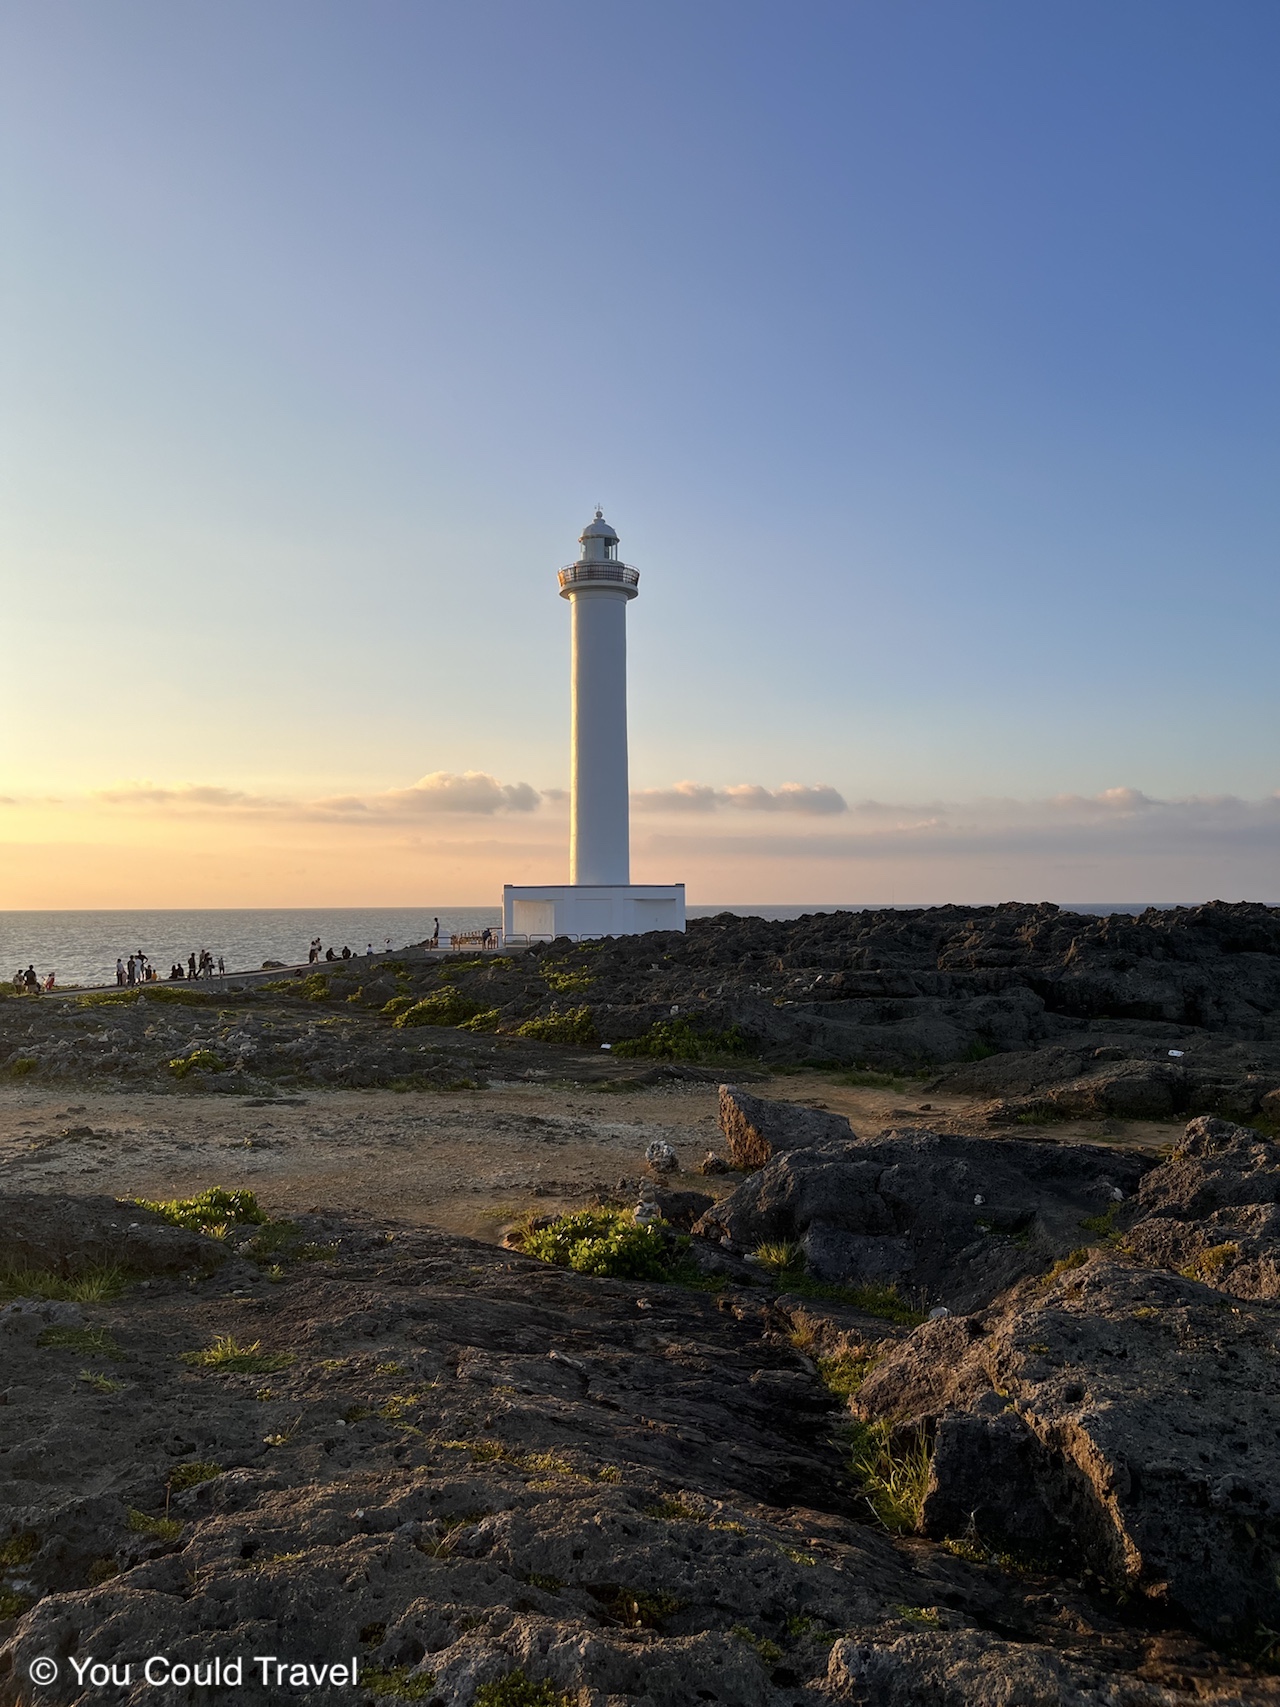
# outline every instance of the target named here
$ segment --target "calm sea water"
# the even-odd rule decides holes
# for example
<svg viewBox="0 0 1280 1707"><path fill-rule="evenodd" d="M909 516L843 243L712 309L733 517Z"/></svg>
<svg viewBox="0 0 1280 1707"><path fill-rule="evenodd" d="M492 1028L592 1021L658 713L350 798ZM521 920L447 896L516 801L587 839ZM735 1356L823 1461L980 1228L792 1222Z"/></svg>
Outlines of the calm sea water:
<svg viewBox="0 0 1280 1707"><path fill-rule="evenodd" d="M223 955L229 972L259 969L266 959L292 965L306 961L310 940L319 935L324 947L383 950L389 942L393 950L421 942L432 934L437 916L442 937L500 925L500 907L442 908L328 909L33 911L0 911L0 978L32 963L41 977L55 971L59 984L93 985L114 982L115 960L141 948L163 977L172 963L207 948L215 957ZM690 906L689 916L702 917L725 911L776 919L792 919L808 913L861 909L855 905L831 903L784 906L737 904ZM1104 903L1071 909L1090 913L1139 912L1146 903Z"/></svg>

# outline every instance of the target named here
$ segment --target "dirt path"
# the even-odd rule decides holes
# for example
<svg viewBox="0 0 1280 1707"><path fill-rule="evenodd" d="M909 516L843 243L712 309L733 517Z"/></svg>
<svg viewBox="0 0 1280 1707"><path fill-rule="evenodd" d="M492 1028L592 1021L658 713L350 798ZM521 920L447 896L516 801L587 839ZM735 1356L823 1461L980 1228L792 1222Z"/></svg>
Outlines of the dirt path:
<svg viewBox="0 0 1280 1707"><path fill-rule="evenodd" d="M695 1083L621 1091L529 1084L471 1092L314 1091L267 1101L204 1095L49 1091L33 1086L0 1086L0 1184L11 1190L94 1192L155 1198L185 1195L215 1184L250 1187L277 1213L319 1208L368 1211L489 1239L532 1203L551 1210L610 1193L628 1196L645 1174L644 1149L656 1137L674 1144L684 1170L673 1183L720 1192L733 1181L695 1173L707 1149L719 1146L715 1085ZM773 1079L757 1089L771 1097L827 1107L848 1116L856 1132L870 1134L890 1124L952 1125L972 1119L975 1099L842 1085L826 1074L807 1072ZM1054 1136L1156 1148L1169 1144L1174 1128L1159 1123L1080 1121L1045 1129Z"/></svg>

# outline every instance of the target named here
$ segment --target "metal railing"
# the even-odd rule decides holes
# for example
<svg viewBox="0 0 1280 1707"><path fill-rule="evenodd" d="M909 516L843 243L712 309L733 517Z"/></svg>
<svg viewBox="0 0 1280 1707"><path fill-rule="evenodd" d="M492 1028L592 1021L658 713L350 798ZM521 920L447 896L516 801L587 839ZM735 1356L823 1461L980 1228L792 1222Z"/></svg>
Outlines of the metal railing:
<svg viewBox="0 0 1280 1707"><path fill-rule="evenodd" d="M639 571L623 563L578 563L564 567L559 572L559 584L562 589L584 583L601 582L632 587L638 586Z"/></svg>

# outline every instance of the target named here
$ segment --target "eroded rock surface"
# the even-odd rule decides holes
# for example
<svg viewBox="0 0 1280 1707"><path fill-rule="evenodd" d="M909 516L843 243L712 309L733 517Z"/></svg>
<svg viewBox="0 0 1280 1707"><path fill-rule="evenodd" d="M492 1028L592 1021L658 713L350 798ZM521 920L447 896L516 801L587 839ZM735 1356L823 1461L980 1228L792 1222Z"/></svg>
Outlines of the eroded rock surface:
<svg viewBox="0 0 1280 1707"><path fill-rule="evenodd" d="M64 1681L39 1699L68 1703L100 1698L68 1681L64 1662L74 1653L124 1665L159 1652L178 1662L270 1653L314 1664L358 1655L364 1684L342 1698L364 1702L404 1693L442 1707L470 1707L479 1688L518 1670L579 1707L774 1707L883 1701L993 1707L1052 1700L1102 1707L1221 1707L1278 1699L1274 1681L1226 1661L1170 1624L1136 1622L1073 1584L1012 1575L873 1528L850 1481L833 1403L761 1290L721 1294L585 1278L458 1238L312 1215L301 1229L315 1262L288 1264L274 1283L234 1232L217 1275L162 1276L110 1303L48 1306L73 1313L6 1349L7 1404L0 1406L0 1703L28 1703L27 1664L39 1654L63 1661ZM278 1700L248 1669L238 1700ZM154 1701L135 1673L115 1701ZM288 1699L330 1701L334 1693L297 1686ZM65 1202L88 1226L97 1209ZM220 1358L188 1360L222 1341Z"/></svg>

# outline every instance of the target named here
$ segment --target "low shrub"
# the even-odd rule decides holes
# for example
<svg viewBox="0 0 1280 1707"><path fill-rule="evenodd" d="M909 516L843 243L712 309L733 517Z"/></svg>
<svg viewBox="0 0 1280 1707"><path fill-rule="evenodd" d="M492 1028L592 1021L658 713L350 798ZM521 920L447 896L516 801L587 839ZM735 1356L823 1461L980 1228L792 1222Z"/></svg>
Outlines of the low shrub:
<svg viewBox="0 0 1280 1707"><path fill-rule="evenodd" d="M258 1205L254 1193L246 1189L227 1190L220 1187L212 1187L192 1197L167 1200L132 1199L139 1206L159 1215L171 1224L191 1231L208 1232L215 1227L233 1223L262 1225L268 1222L268 1216Z"/></svg>
<svg viewBox="0 0 1280 1707"><path fill-rule="evenodd" d="M637 1224L631 1211L602 1208L577 1211L561 1216L549 1226L528 1232L523 1238L524 1253L582 1274L639 1280L664 1280L674 1278L674 1266L667 1242L657 1226Z"/></svg>
<svg viewBox="0 0 1280 1707"><path fill-rule="evenodd" d="M555 1009L548 1015L528 1020L518 1027L517 1036L543 1041L587 1047L595 1046L599 1040L590 1007L583 1005L562 1012Z"/></svg>
<svg viewBox="0 0 1280 1707"><path fill-rule="evenodd" d="M168 1070L179 1080L185 1079L193 1071L217 1073L225 1071L225 1064L218 1055L211 1050L202 1048L193 1051L185 1057L179 1057L169 1060L167 1064Z"/></svg>
<svg viewBox="0 0 1280 1707"><path fill-rule="evenodd" d="M407 1700L421 1700L431 1692L435 1682L435 1675L429 1671L420 1671L406 1664L388 1668L362 1668L360 1674L360 1688L376 1698L391 1697Z"/></svg>
<svg viewBox="0 0 1280 1707"><path fill-rule="evenodd" d="M721 1032L696 1032L686 1019L677 1018L655 1022L641 1037L617 1041L612 1046L612 1054L629 1058L673 1059L695 1061L711 1061L728 1056L740 1056L749 1052L749 1044L736 1026Z"/></svg>
<svg viewBox="0 0 1280 1707"><path fill-rule="evenodd" d="M428 1026L456 1027L484 1011L484 1004L465 997L449 984L399 1011L392 1022L396 1028Z"/></svg>
<svg viewBox="0 0 1280 1707"><path fill-rule="evenodd" d="M6 1064L3 1070L5 1076L14 1079L25 1077L36 1070L39 1064L37 1057L18 1056Z"/></svg>

